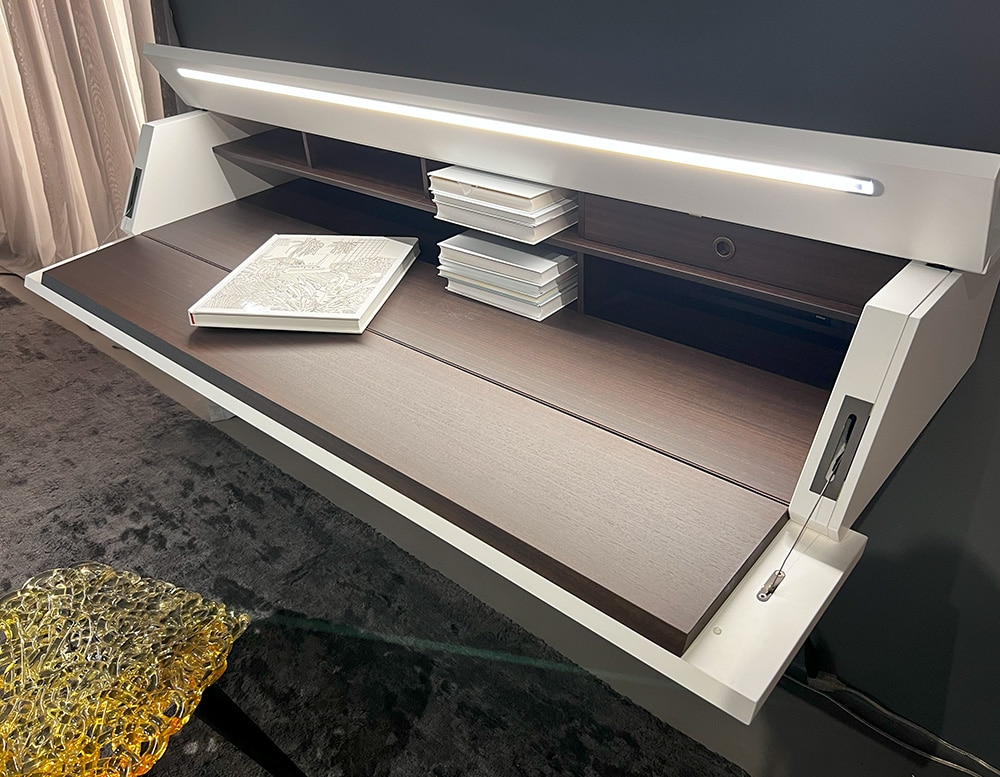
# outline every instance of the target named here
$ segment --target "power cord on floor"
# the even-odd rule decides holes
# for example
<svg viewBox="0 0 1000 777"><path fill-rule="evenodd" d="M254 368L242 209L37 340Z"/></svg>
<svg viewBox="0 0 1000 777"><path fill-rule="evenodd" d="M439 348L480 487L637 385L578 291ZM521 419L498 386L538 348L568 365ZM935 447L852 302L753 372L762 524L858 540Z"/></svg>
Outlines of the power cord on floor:
<svg viewBox="0 0 1000 777"><path fill-rule="evenodd" d="M822 697L866 727L894 744L919 756L973 777L1000 777L1000 770L978 757L950 743L886 708L859 691L845 684L835 676L821 672L804 682L791 674L786 673L782 679L812 694Z"/></svg>

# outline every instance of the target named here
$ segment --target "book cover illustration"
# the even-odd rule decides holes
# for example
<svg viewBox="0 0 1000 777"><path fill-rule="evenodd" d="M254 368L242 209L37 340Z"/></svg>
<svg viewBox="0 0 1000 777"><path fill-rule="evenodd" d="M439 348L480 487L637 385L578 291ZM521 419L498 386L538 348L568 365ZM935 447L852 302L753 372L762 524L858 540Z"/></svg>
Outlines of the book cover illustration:
<svg viewBox="0 0 1000 777"><path fill-rule="evenodd" d="M234 314L265 315L269 314L359 318L401 262L414 251L416 241L378 237L291 235L275 235L194 307L193 313L229 312Z"/></svg>

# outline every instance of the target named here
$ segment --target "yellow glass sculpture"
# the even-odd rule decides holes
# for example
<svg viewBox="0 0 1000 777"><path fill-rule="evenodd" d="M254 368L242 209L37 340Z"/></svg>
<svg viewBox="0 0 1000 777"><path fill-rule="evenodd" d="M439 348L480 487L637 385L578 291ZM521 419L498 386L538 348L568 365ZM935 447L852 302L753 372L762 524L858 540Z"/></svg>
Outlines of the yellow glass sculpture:
<svg viewBox="0 0 1000 777"><path fill-rule="evenodd" d="M205 689L223 674L231 647L248 626L249 618L230 612L222 605L166 583L92 563L53 571L32 578L22 588L0 599L0 774L24 776L129 777L146 773L165 751L169 738L187 722Z"/></svg>

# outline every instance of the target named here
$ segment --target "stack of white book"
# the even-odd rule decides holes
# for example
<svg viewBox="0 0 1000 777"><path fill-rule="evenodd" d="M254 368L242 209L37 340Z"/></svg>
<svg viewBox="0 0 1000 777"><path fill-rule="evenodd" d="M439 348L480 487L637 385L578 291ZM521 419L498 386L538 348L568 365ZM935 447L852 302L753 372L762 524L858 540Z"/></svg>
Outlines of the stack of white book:
<svg viewBox="0 0 1000 777"><path fill-rule="evenodd" d="M533 245L576 223L578 219L576 193L570 190L465 168L453 166L430 172L431 190L439 218L447 221Z"/></svg>
<svg viewBox="0 0 1000 777"><path fill-rule="evenodd" d="M495 236L474 232L466 232L439 243L439 274L448 279L447 290L506 310L539 321L574 301L578 294L576 261L574 257L547 247L529 247Z"/></svg>

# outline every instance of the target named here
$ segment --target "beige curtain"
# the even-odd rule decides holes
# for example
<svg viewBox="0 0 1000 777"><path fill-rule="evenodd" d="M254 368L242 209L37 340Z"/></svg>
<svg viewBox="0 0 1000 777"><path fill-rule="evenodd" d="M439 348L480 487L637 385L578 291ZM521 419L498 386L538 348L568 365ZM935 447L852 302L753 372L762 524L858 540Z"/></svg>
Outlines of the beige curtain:
<svg viewBox="0 0 1000 777"><path fill-rule="evenodd" d="M0 244L17 257L3 260L8 269L21 273L85 251L118 236L117 227L128 191L135 147L142 122L162 116L158 76L140 55L143 44L154 39L149 0L0 0Z"/></svg>

